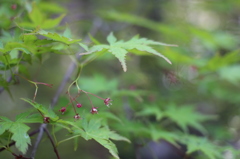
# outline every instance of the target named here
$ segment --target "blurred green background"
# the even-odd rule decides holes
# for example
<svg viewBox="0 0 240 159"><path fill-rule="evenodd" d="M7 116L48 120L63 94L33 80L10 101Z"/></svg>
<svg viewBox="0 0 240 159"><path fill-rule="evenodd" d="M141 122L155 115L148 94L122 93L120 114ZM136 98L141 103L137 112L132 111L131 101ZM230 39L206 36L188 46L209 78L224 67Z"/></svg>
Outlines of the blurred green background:
<svg viewBox="0 0 240 159"><path fill-rule="evenodd" d="M118 0L72 0L32 1L22 0L18 2L0 0L0 13L1 41L8 37L7 31L12 36L14 22L11 18L17 16L27 19L24 11L35 2L52 19L63 13L67 13L58 27L52 30L58 32L63 32L67 26L72 32L73 37L77 39L86 37L94 25L100 25L98 31L92 36L100 42L105 44L107 35L112 31L119 40L127 40L136 35L165 43L179 45L176 47L156 46L155 49L171 60L172 66L161 58L147 53L138 55L132 53L126 58L128 69L126 73L122 71L121 65L115 57L109 54L99 57L83 69L79 83L82 89L105 98L110 97L114 100L110 109L102 106L102 101L91 96L92 101L99 110L99 114L93 118L103 118L103 123L107 123L110 128L118 133L131 139L131 144L119 141L115 142L119 151L120 159L150 159L154 158L165 159L180 159L185 157L181 153L186 152L183 139L185 134L203 137L218 148L214 150L221 152L221 158L218 153L212 157L227 159L237 158L237 153L229 151L228 147L239 149L239 141L240 121L239 110L240 96L239 92L240 86L239 42L240 32L240 0ZM30 79L53 84L53 89L41 85L36 100L40 103L50 106L51 101L72 59L66 55L48 53L43 55L41 61L35 58L32 64L25 64L26 73ZM12 99L7 91L1 92L0 99L1 109L0 114L13 119L18 114L29 108L20 98L32 98L34 93L34 86L20 78L20 83L9 86L12 94ZM112 158L107 150L94 141L86 141L80 138L78 150L73 151L74 145L72 141L61 144L58 148L61 158L83 159ZM49 140L45 137L42 141L35 158L56 158ZM67 85L55 108L57 112L60 108L68 103L66 93ZM211 155L207 154L207 150L201 150L188 156L188 158L211 158ZM83 105L90 108L89 100L83 96L78 99ZM56 133L58 138L65 138L69 133L64 130ZM1 158L14 158L11 154L5 151L0 153ZM181 143L180 154L174 143ZM74 46L72 52L79 52L80 47ZM66 114L65 118L72 118L71 111ZM18 6L14 11L11 7L14 3ZM31 125L33 130L40 125ZM10 74L1 70L1 74ZM82 110L88 113L88 108ZM28 154L32 153L30 146ZM84 55L80 62L86 58ZM86 44L92 45L93 41ZM34 144L35 135L32 142Z"/></svg>

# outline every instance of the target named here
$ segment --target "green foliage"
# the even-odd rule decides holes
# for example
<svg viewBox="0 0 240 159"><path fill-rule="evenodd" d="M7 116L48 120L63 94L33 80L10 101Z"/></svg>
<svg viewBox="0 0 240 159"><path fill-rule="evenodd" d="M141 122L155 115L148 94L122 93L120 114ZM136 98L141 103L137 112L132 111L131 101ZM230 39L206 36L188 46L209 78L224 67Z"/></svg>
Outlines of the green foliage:
<svg viewBox="0 0 240 159"><path fill-rule="evenodd" d="M66 11L72 12L72 8L66 9L54 3L54 1L49 2L21 0L17 1L4 1L0 7L0 89L1 97L0 136L0 145L12 153L9 143L15 140L17 149L25 154L31 142L28 132L33 123L42 124L44 117L49 117L50 121L48 127L55 142L52 147L56 148L60 144L73 139L74 151L79 147L84 148L90 146L82 144L78 139L94 140L109 151L114 158L135 158L135 150L126 150L126 143L135 149L139 141L150 141L161 142L162 140L175 147L185 155L190 158L218 159L229 154L235 158L239 158L239 151L226 144L230 142L234 145L239 139L239 83L240 79L239 70L239 41L237 36L239 31L236 20L236 14L239 9L240 3L233 0L211 5L204 0L200 3L191 3L181 4L174 1L158 2L143 1L139 3L132 1L125 1L83 2L81 7L86 5L91 7L81 8L81 14L87 9L86 20L72 23ZM58 84L63 76L66 84L67 95L63 95L54 108L48 107L52 91L39 90L40 97L37 102L30 100L28 96L32 92L16 74L21 75L28 81L33 81L42 79L53 82L55 87L53 91L63 87ZM69 59L73 60L71 66L76 65L78 70L72 70L66 73L67 79L64 75L65 66L68 65ZM125 73L127 69L127 60L129 60L127 74L119 71L114 60L114 55L119 61ZM79 49L79 44L86 52L79 55L88 55L79 58L58 55L72 55L83 51ZM30 110L16 101L20 98L32 106ZM93 23L94 27L89 35L90 42L80 40L90 32L89 28ZM108 96L112 99L110 107L106 107L103 102ZM91 19L97 11L102 18L92 22ZM157 42L162 41L179 44L179 47L167 47L173 45ZM83 158L94 158L94 156L84 156L86 151L77 152ZM9 105L4 89L13 99ZM89 111L96 106L99 112L93 115ZM187 149L185 153L181 149L181 145L185 145ZM66 112L57 111L62 107L66 107ZM76 103L82 103L82 108L76 108ZM116 146L113 141L125 141ZM69 75L72 71L77 73L77 77ZM21 109L25 109L23 113L15 115ZM105 38L108 44L100 44ZM148 38L141 38L135 35L135 33ZM79 114L81 119L72 118ZM120 40L130 36L128 41ZM111 30L118 34L117 39ZM171 64L163 63L161 58ZM78 13L74 13L74 17L79 17ZM9 120L15 116L15 121ZM153 54L157 56L145 56ZM134 154L130 157L125 155Z"/></svg>
<svg viewBox="0 0 240 159"><path fill-rule="evenodd" d="M96 120L90 119L92 120L88 121L85 119L81 121L81 127L83 128L84 132L84 134L80 134L87 140L93 139L103 146L109 150L109 151L115 158L119 158L117 149L115 145L110 139L115 140L120 140L130 142L127 138L121 136L112 131L111 131L106 127L101 127L101 120ZM75 132L75 134L78 134L78 132Z"/></svg>
<svg viewBox="0 0 240 159"><path fill-rule="evenodd" d="M158 141L161 139L162 139L169 142L170 143L177 147L179 147L178 143L176 142L179 141L179 135L180 134L171 132L161 129L160 129L155 126L151 125L149 129L149 132L152 139L153 140L157 142Z"/></svg>
<svg viewBox="0 0 240 159"><path fill-rule="evenodd" d="M110 93L113 98L117 98L125 96L134 97L140 101L142 101L143 100L141 96L149 93L148 91L138 90L119 89L119 80L115 79L112 79L110 80L103 76L99 74L94 74L93 76L87 77L82 77L81 80L78 81L79 85L83 86L80 89L87 90L90 92L97 94L101 93L102 94L110 95ZM94 83L94 85L91 84ZM107 85L108 87L105 86Z"/></svg>
<svg viewBox="0 0 240 159"><path fill-rule="evenodd" d="M70 44L76 43L76 42L80 41L80 39L74 40L70 38L63 36L60 35L56 33L52 33L44 31L45 30L41 30L37 32L37 34L42 35L49 38L53 39L55 41L61 42L69 45ZM66 32L63 33L67 34Z"/></svg>
<svg viewBox="0 0 240 159"><path fill-rule="evenodd" d="M240 66L238 65L234 65L236 66L231 66L222 68L219 70L219 74L220 78L229 82L235 85L239 85L238 84L240 80L240 75L235 73L240 69Z"/></svg>
<svg viewBox="0 0 240 159"><path fill-rule="evenodd" d="M81 121L77 122L71 122L62 120L58 120L57 123L57 125L62 127L67 129L70 130L68 127L69 126L73 126L73 130L71 131L73 136L73 138L77 138L80 136L84 138L85 140L89 140L93 139L103 146L107 149L109 150L110 154L112 154L115 158L119 158L117 149L115 145L111 140L124 141L131 143L130 142L128 139L112 131L110 131L108 127L104 126L101 125L101 118L99 119L92 119L88 120L88 119L84 117ZM59 123L64 124L62 125L58 125ZM68 126L66 127L64 125Z"/></svg>
<svg viewBox="0 0 240 159"><path fill-rule="evenodd" d="M216 118L213 116L208 116L203 114L197 113L198 112L194 111L194 107L189 105L190 106L176 106L175 104L171 103L172 104L168 104L166 109L164 110L159 109L156 105L149 106L136 114L138 116L148 116L155 115L157 122L165 117L170 120L171 120L178 125L186 132L187 132L189 126L190 127L195 128L200 131L206 133L206 131L202 125L199 123Z"/></svg>
<svg viewBox="0 0 240 159"><path fill-rule="evenodd" d="M206 115L200 114L193 110L194 109L193 106L177 106L173 104L174 105L168 105L167 109L165 111L165 116L169 118L171 120L178 124L184 131L188 131L187 130L188 125L190 127L195 128L201 131L202 132L206 132L206 131L202 125L200 123L204 121L206 121L212 118L212 117Z"/></svg>
<svg viewBox="0 0 240 159"><path fill-rule="evenodd" d="M28 146L29 144L30 146L31 142L29 135L28 136L27 132L30 128L30 127L24 124L24 118L26 118L29 114L29 112L25 112L17 116L15 121L14 122L5 117L1 116L0 119L0 127L1 127L0 131L0 135L4 133L6 131L10 131L8 132L12 133L11 140L15 141L16 142L16 146L19 150L20 151L25 154L27 152Z"/></svg>
<svg viewBox="0 0 240 159"><path fill-rule="evenodd" d="M54 111L50 109L48 109L42 105L32 101L33 100L28 99L20 98L31 105L39 111L46 117L49 117L52 121L56 121L60 118L54 113Z"/></svg>
<svg viewBox="0 0 240 159"><path fill-rule="evenodd" d="M165 114L164 113L163 111L159 109L156 105L148 105L146 108L136 113L137 116L149 116L153 115L155 116L157 121L158 121L163 118Z"/></svg>
<svg viewBox="0 0 240 159"><path fill-rule="evenodd" d="M187 154L191 154L191 153L199 151L203 153L204 155L210 159L213 159L222 157L221 150L220 152L219 147L210 142L205 138L193 136L190 135L186 137L181 139L183 143L187 145Z"/></svg>
<svg viewBox="0 0 240 159"><path fill-rule="evenodd" d="M81 89L86 90L95 94L101 93L104 92L110 94L112 94L112 92L116 91L118 87L118 83L117 79L112 79L109 81L103 76L99 74L94 74L93 76L89 77L82 77L81 80L78 81L80 85L82 85ZM104 87L107 85L109 87ZM94 85L91 84L94 83Z"/></svg>
<svg viewBox="0 0 240 159"><path fill-rule="evenodd" d="M89 123L85 117L79 122L78 123L66 121L61 119L51 110L47 110L47 108L39 104L28 99L22 99L30 104L39 111L46 117L50 117L51 121L53 121L56 125L64 128L70 131L72 130L69 126L73 127L73 135L77 135L76 137L80 136L87 140L93 139L100 143L103 146L108 149L111 154L116 158L119 158L118 155L117 149L115 145L111 140L115 140L131 142L128 139L112 131L110 131L108 127L101 127L101 121L99 118L98 120L94 119L89 119ZM27 112L17 116L17 121L25 122L26 118L29 114L29 112ZM31 116L32 117L27 119L28 121L26 122L30 123L36 120L35 116Z"/></svg>
<svg viewBox="0 0 240 159"><path fill-rule="evenodd" d="M39 9L37 5L34 5L31 12L28 13L29 19L32 21L30 22L21 22L17 24L20 26L26 28L34 28L39 27L43 29L50 29L56 27L61 21L64 18L65 14L63 14L58 17L54 19L48 19L46 15ZM47 6L45 5L46 6L41 6L43 7Z"/></svg>
<svg viewBox="0 0 240 159"><path fill-rule="evenodd" d="M147 38L139 38L138 36L134 36L133 38L128 41L125 42L121 40L119 41L118 42L115 36L114 36L112 32L108 35L107 40L110 45L95 45L89 49L85 48L88 52L85 54L90 54L96 52L98 52L104 50L113 54L120 62L125 73L127 70L127 68L125 60L126 56L127 53L132 52L134 53L135 51L136 50L144 52L152 53L153 54L161 57L171 64L171 63L165 56L158 52L148 45L154 45L173 46L177 46L175 45L167 44L146 39Z"/></svg>
<svg viewBox="0 0 240 159"><path fill-rule="evenodd" d="M215 71L221 68L222 67L230 65L239 61L239 58L235 58L239 56L239 50L235 50L235 51L230 52L224 56L218 55L220 54L217 54L208 61L202 68L203 71Z"/></svg>

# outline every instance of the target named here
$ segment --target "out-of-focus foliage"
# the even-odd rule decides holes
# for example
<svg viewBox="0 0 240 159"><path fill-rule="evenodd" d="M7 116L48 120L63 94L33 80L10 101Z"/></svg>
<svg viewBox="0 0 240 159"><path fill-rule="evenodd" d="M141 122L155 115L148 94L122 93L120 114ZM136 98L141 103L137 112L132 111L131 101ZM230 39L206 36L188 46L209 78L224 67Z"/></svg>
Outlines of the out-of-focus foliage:
<svg viewBox="0 0 240 159"><path fill-rule="evenodd" d="M226 158L239 158L238 146L240 128L239 105L240 100L239 96L240 80L239 70L240 50L239 32L240 2L233 0L204 0L200 1L188 0L144 0L118 1L106 0L98 1L94 0L88 1L53 1L49 2L20 0L21 1L2 1L0 7L0 25L1 29L0 52L0 86L7 90L2 99L9 95L16 99L22 98L36 109L30 111L23 107L26 112L18 115L14 123L11 119L15 117L10 113L9 118L1 117L1 147L11 140L16 141L16 146L21 152L25 153L30 142L29 138L24 140L20 137L30 129L25 123L38 123L43 121L40 114L51 117L52 134L59 149L70 140L73 146L60 151L60 155L69 157L69 151L76 150L73 154L72 158L79 155L83 158L96 158L103 153L95 143L78 141L82 138L88 140L93 139L108 150L101 158L108 158L109 153L116 158L140 158L146 156L158 158L170 158L174 153L179 158L215 159ZM32 98L33 91L29 89L18 90L22 96L16 95L12 89L17 88L17 79L8 82L8 78L16 72L30 78L54 82L55 91L58 87L57 78L63 79L65 72L65 66L69 64L69 59L81 68L81 74L70 90L66 89L68 95L64 94L52 111L49 102L53 98L40 91L36 102L25 99ZM75 122L73 117L75 112L73 108L68 107L72 102L78 102L82 104L83 108L76 108L81 118ZM92 24L101 26L97 32L88 35L90 42L81 41L90 31ZM100 98L94 98L94 94L106 98L110 96L112 105L108 109ZM90 114L89 109L94 106L99 110L98 114ZM151 141L157 143L148 151L141 151L150 145ZM76 54L86 54L78 62L75 56L70 56ZM163 157L162 145L171 153ZM68 108L63 116L59 110L64 106ZM14 105L10 112L14 112L18 105L16 101ZM164 43L175 44L179 47L170 47ZM79 88L92 94L79 93ZM162 58L171 61L172 65L165 62ZM26 97L23 91L28 91L30 95ZM18 126L19 130L15 132L14 124ZM7 104L3 103L0 107L7 108ZM111 140L120 140L128 142L116 142ZM70 80L75 80L76 76L72 76ZM43 147L40 152L47 151ZM0 115L6 116L4 111ZM147 38L138 38L136 35Z"/></svg>

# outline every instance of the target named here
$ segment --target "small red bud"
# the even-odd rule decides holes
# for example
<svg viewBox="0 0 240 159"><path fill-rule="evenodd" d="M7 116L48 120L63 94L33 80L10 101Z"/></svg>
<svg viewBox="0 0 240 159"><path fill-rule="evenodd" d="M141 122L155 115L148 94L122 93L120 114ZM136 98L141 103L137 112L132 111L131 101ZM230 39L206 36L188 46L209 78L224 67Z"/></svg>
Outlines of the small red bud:
<svg viewBox="0 0 240 159"><path fill-rule="evenodd" d="M93 114L97 114L98 112L97 108L99 107L92 107L90 112Z"/></svg>
<svg viewBox="0 0 240 159"><path fill-rule="evenodd" d="M113 104L109 102L113 101L109 98L107 98L104 100L104 104L107 106L111 105Z"/></svg>
<svg viewBox="0 0 240 159"><path fill-rule="evenodd" d="M50 117L44 117L43 121L44 119L44 123L49 123L50 121Z"/></svg>
<svg viewBox="0 0 240 159"><path fill-rule="evenodd" d="M66 110L66 107L62 107L59 111L62 112L63 115Z"/></svg>
<svg viewBox="0 0 240 159"><path fill-rule="evenodd" d="M74 117L74 119L78 120L79 118L80 120L80 115L78 114L77 113Z"/></svg>
<svg viewBox="0 0 240 159"><path fill-rule="evenodd" d="M76 106L79 108L83 107L81 106L83 105L79 103L78 102Z"/></svg>

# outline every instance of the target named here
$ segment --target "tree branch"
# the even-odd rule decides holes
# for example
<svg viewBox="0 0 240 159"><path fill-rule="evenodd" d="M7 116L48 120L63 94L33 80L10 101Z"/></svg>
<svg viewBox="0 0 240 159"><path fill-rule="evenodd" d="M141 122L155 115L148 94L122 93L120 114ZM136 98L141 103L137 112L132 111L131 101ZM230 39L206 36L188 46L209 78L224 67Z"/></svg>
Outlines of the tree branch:
<svg viewBox="0 0 240 159"><path fill-rule="evenodd" d="M38 146L42 138L43 133L44 129L47 125L45 124L41 124L41 126L39 128L39 132L38 136L34 145L34 147L31 154L31 158L34 159L34 157L36 153Z"/></svg>
<svg viewBox="0 0 240 159"><path fill-rule="evenodd" d="M60 159L60 157L55 144L47 128L44 128L44 130L48 137L54 149L54 151L58 159Z"/></svg>
<svg viewBox="0 0 240 159"><path fill-rule="evenodd" d="M14 153L11 154L17 158L15 159L30 159L32 158L23 157L22 155L18 155Z"/></svg>

